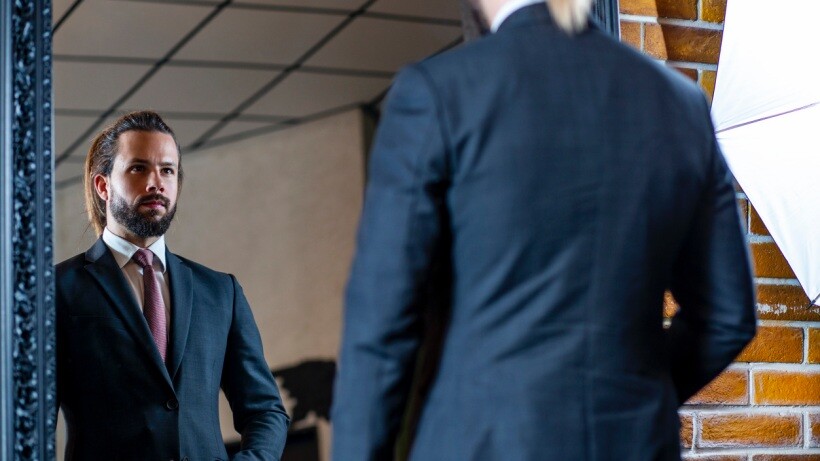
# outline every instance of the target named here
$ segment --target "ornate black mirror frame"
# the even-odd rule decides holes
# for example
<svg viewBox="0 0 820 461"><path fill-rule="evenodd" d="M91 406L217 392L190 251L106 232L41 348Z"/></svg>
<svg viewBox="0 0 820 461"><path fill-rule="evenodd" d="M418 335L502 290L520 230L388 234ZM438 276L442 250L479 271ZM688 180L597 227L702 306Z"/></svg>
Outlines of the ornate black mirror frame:
<svg viewBox="0 0 820 461"><path fill-rule="evenodd" d="M0 460L53 460L55 456L56 396L52 220L53 194L52 165L51 0L1 0L0 5L0 147L0 397Z"/></svg>
<svg viewBox="0 0 820 461"><path fill-rule="evenodd" d="M605 31L609 33L617 39L620 39L619 0L595 0L593 7L594 15Z"/></svg>

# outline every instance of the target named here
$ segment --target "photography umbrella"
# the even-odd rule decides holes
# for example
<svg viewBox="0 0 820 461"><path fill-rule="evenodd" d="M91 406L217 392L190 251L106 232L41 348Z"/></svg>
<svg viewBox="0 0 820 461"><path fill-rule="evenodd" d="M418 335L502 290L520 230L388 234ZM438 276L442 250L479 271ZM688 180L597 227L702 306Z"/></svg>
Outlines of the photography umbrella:
<svg viewBox="0 0 820 461"><path fill-rule="evenodd" d="M812 304L820 304L820 200L818 196L820 165L820 59L815 51L820 42L820 1L814 0L734 0L728 2L712 112L719 143L731 170L783 253Z"/></svg>

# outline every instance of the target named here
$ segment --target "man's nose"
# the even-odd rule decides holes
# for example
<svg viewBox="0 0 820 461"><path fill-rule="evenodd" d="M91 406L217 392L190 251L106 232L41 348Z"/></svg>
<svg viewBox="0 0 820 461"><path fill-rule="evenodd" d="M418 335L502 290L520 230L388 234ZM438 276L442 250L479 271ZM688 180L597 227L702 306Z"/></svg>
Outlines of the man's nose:
<svg viewBox="0 0 820 461"><path fill-rule="evenodd" d="M162 176L159 172L153 172L149 175L149 179L147 185L147 190L150 192L164 192L165 188Z"/></svg>

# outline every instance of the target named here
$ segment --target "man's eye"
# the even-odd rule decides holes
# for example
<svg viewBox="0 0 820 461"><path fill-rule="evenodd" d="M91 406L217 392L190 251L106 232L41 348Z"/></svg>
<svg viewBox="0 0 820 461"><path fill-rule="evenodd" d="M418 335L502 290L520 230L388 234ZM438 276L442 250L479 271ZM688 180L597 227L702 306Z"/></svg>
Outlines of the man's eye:
<svg viewBox="0 0 820 461"><path fill-rule="evenodd" d="M170 168L166 168L161 171L166 174L173 175L174 173L174 169Z"/></svg>
<svg viewBox="0 0 820 461"><path fill-rule="evenodd" d="M140 172L144 170L144 167L140 165L136 165L129 168L129 171L134 172Z"/></svg>

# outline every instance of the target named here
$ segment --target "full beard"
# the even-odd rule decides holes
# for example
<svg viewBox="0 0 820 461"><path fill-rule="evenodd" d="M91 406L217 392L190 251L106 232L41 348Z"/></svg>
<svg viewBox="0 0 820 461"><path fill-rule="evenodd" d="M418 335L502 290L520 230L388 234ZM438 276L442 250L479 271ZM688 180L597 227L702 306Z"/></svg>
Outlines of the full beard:
<svg viewBox="0 0 820 461"><path fill-rule="evenodd" d="M164 235L168 230L176 212L176 205L168 210L169 200L163 196L157 195L145 198L139 203L132 207L127 204L124 199L117 195L112 193L110 208L113 217L129 231L140 238L158 237ZM151 210L146 213L141 213L139 210L140 203L153 200L159 200L163 202L167 211L162 217L156 219L160 212L159 210Z"/></svg>

